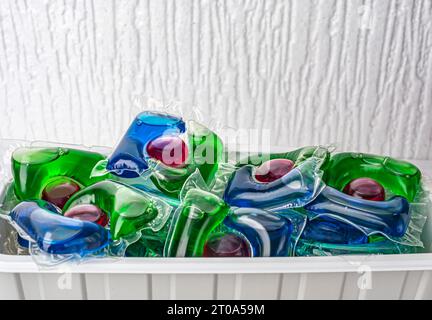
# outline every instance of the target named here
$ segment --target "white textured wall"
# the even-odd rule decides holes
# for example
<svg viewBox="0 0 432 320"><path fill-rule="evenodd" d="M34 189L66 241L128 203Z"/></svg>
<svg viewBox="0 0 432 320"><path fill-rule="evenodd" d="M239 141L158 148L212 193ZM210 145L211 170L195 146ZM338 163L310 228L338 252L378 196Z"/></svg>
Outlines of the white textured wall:
<svg viewBox="0 0 432 320"><path fill-rule="evenodd" d="M336 142L343 148L432 160L432 0L382 0L263 1L157 0L140 1L111 0L0 0L0 137L9 137L107 145L114 144L128 124L137 104L144 95L163 100L180 100L186 105L198 105L204 113L231 127L252 128L271 128L277 144L291 145Z"/></svg>

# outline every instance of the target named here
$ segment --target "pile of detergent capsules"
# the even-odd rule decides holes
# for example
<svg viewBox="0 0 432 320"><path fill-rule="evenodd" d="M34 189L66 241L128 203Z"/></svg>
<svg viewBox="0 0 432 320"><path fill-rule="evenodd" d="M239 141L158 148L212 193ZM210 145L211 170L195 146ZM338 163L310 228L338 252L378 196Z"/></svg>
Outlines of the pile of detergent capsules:
<svg viewBox="0 0 432 320"><path fill-rule="evenodd" d="M421 172L413 164L388 157L358 153L334 153L324 146L306 147L281 153L249 154L232 161L217 134L201 124L164 113L145 111L137 116L111 155L65 147L44 147L26 146L15 149L11 157L13 206L3 215L17 231L17 242L35 255L45 255L61 259L91 257L273 257L355 254L390 254L419 252L423 246L420 238L426 217L424 208L427 197L421 183Z"/></svg>

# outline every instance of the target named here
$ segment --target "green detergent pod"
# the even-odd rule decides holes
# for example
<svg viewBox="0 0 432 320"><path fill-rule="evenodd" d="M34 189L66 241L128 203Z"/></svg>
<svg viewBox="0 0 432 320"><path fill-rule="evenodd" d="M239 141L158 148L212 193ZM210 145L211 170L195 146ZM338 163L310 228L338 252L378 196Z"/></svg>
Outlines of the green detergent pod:
<svg viewBox="0 0 432 320"><path fill-rule="evenodd" d="M416 194L420 190L421 174L419 169L414 165L408 162L388 157L383 156L359 153L338 153L331 156L329 163L324 173L323 178L327 185L341 191L352 181L359 178L369 178L373 179L379 183L388 191L393 195L404 197L409 201L412 202Z"/></svg>
<svg viewBox="0 0 432 320"><path fill-rule="evenodd" d="M106 157L98 153L88 151L59 147L40 148L42 147L22 147L14 151L12 155L12 171L14 179L15 193L19 200L45 199L61 207L72 194L89 185L107 178L107 175L92 177L91 173L95 165Z"/></svg>
<svg viewBox="0 0 432 320"><path fill-rule="evenodd" d="M162 192L172 197L178 197L184 183L189 176L198 169L206 183L211 183L215 177L219 163L222 159L223 155L223 144L219 137L212 131L197 122L189 121L187 127L187 135L189 148L183 147L190 150L184 166L170 166L155 158L149 158L148 161L149 166L152 171L150 177L152 181L158 188Z"/></svg>
<svg viewBox="0 0 432 320"><path fill-rule="evenodd" d="M209 192L198 189L190 189L186 194L181 206L177 209L167 240L165 248L165 256L174 257L198 257L203 255L204 247L210 233L222 222L229 211L228 205L220 198Z"/></svg>
<svg viewBox="0 0 432 320"><path fill-rule="evenodd" d="M110 180L104 180L84 189L74 195L66 204L63 211L65 215L76 206L87 204L95 205L108 215L110 220L110 224L111 236L113 240L118 240L124 237L139 236L142 229L147 228L157 231L163 227L170 215L172 208L162 200L147 194L138 189Z"/></svg>

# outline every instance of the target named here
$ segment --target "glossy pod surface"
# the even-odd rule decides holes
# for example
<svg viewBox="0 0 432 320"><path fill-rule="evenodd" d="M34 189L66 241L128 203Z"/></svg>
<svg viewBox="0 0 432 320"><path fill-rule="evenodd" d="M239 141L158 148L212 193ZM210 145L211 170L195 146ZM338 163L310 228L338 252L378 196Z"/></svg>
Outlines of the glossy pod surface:
<svg viewBox="0 0 432 320"><path fill-rule="evenodd" d="M342 244L364 244L368 242L368 236L363 232L349 224L327 217L320 217L308 221L302 233L301 238L305 240L327 243Z"/></svg>
<svg viewBox="0 0 432 320"><path fill-rule="evenodd" d="M147 144L146 150L149 157L157 160L164 164L170 167L181 167L185 165L186 160L188 156L188 149L184 141L180 137L176 136L163 136L151 141Z"/></svg>
<svg viewBox="0 0 432 320"><path fill-rule="evenodd" d="M317 171L319 168L321 160L317 158L309 158L280 178L274 181L267 183L258 182L254 177L254 167L250 165L244 166L235 171L224 193L224 199L229 205L237 207L244 207L266 209L299 207L303 206L313 200L317 193L321 190L322 186L320 177Z"/></svg>
<svg viewBox="0 0 432 320"><path fill-rule="evenodd" d="M288 173L292 170L294 166L294 162L290 160L286 159L274 159L265 162L258 167L255 171L255 178L258 182L265 183L269 183L279 179Z"/></svg>
<svg viewBox="0 0 432 320"><path fill-rule="evenodd" d="M165 255L172 257L198 257L203 255L204 247L209 235L223 220L228 213L229 208L223 200L208 192L197 189L192 189L187 192L182 204L178 209L176 213L177 215L172 225L167 238L167 244L165 250Z"/></svg>
<svg viewBox="0 0 432 320"><path fill-rule="evenodd" d="M25 201L16 206L10 213L10 217L28 237L34 241L42 251L54 254L77 254L82 256L99 251L108 245L110 238L109 231L94 223L77 220L65 217L60 215L58 209L40 199L39 201Z"/></svg>
<svg viewBox="0 0 432 320"><path fill-rule="evenodd" d="M73 207L64 213L64 216L67 217L80 220L85 221L96 223L104 227L108 224L109 219L106 213L104 213L101 209L94 205L90 204L80 204L82 205L77 205Z"/></svg>
<svg viewBox="0 0 432 320"><path fill-rule="evenodd" d="M48 189L53 187L49 185L55 180L62 179L69 185L70 189L77 189L107 178L107 176L92 177L91 173L94 167L97 163L106 158L102 155L94 152L65 148L49 148L29 147L27 148L18 148L12 155L12 169L15 185L15 192L19 200L24 200L41 199L45 188L48 187L46 191L50 200L53 200ZM62 199L59 203L63 203Z"/></svg>
<svg viewBox="0 0 432 320"><path fill-rule="evenodd" d="M289 249L289 243L293 227L290 220L283 216L253 208L237 208L224 220L224 224L228 227L244 235L251 245L254 257L264 257L287 256Z"/></svg>
<svg viewBox="0 0 432 320"><path fill-rule="evenodd" d="M251 257L252 253L251 254L250 244L242 237L237 234L230 232L224 233L215 233L210 236L205 246L203 256L206 257Z"/></svg>
<svg viewBox="0 0 432 320"><path fill-rule="evenodd" d="M163 205L163 203L139 190L111 180L104 180L84 189L74 195L65 205L64 210L67 214L71 214L71 212L76 206L89 205L93 205L100 209L109 216L111 235L114 241L124 237L136 234L145 227L150 227L152 222L154 228L163 225L166 221L167 216L171 212L171 208Z"/></svg>
<svg viewBox="0 0 432 320"><path fill-rule="evenodd" d="M404 198L397 196L385 201L369 201L353 197L343 193L333 188L326 186L314 201L306 205L305 208L309 214L313 216L322 215L330 215L347 220L370 231L377 231L395 237L402 237L406 232L410 218L409 202Z"/></svg>
<svg viewBox="0 0 432 320"><path fill-rule="evenodd" d="M372 201L385 201L385 191L383 187L379 183L372 179L368 178L358 178L353 180L348 184L347 184L343 190L343 192L354 197Z"/></svg>
<svg viewBox="0 0 432 320"><path fill-rule="evenodd" d="M176 136L186 131L184 121L180 118L165 114L150 111L146 111L137 115L111 156L108 160L107 169L116 175L128 178L138 177L144 170L148 168L147 159L148 159L147 148L148 143L164 135L169 135Z"/></svg>
<svg viewBox="0 0 432 320"><path fill-rule="evenodd" d="M339 153L331 156L329 164L325 171L324 178L326 184L336 189L341 191L353 180L359 178L369 178L373 179L381 185L392 194L403 197L412 202L420 187L421 174L419 169L411 163L382 156L358 153Z"/></svg>
<svg viewBox="0 0 432 320"><path fill-rule="evenodd" d="M151 178L152 182L158 187L160 191L171 197L177 197L186 179L197 169L205 181L209 184L214 179L219 163L222 159L223 155L223 145L221 140L215 133L204 126L196 122L190 121L187 128L188 147L178 142L175 143L175 150L183 148L186 150L187 156L182 164L174 166L165 163L158 158L162 158L156 154L150 161L158 160L159 163L155 166L155 171ZM178 159L173 152L173 157L168 157L169 163L176 159L177 163L181 163L184 159ZM164 153L170 153L172 146Z"/></svg>
<svg viewBox="0 0 432 320"><path fill-rule="evenodd" d="M82 188L78 184L70 179L64 177L60 177L54 180L53 180L47 184L43 190L42 195L42 199L51 203L52 203L62 209L71 196L80 190Z"/></svg>

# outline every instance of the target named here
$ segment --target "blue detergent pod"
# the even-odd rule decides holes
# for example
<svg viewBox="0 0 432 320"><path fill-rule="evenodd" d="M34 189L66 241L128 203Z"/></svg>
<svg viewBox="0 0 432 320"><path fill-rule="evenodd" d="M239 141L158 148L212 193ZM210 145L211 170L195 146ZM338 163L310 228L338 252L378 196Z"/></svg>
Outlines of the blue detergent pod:
<svg viewBox="0 0 432 320"><path fill-rule="evenodd" d="M254 166L248 165L242 167L235 171L224 193L224 199L229 205L237 207L259 208L272 211L273 210L279 211L288 208L301 207L310 202L315 198L317 194L324 186L319 173L319 169L322 159L312 157L308 159L277 180L267 183L258 182L254 177Z"/></svg>
<svg viewBox="0 0 432 320"><path fill-rule="evenodd" d="M245 236L251 245L254 257L264 257L287 256L289 251L289 243L293 227L291 221L286 217L255 208L238 208L225 218L224 223L226 226L237 231Z"/></svg>
<svg viewBox="0 0 432 320"><path fill-rule="evenodd" d="M148 167L147 160L147 154L146 147L149 142L163 135L178 135L186 131L185 122L180 118L161 113L146 111L141 113L137 116L108 160L107 166L107 170L116 175L125 178L132 178L140 176Z"/></svg>
<svg viewBox="0 0 432 320"><path fill-rule="evenodd" d="M94 223L74 219L61 216L58 208L42 200L35 201L27 201L19 203L10 213L10 218L15 224L21 233L36 243L41 250L48 253L61 255L76 254L83 256L99 251L107 246L110 240L110 235L108 230Z"/></svg>
<svg viewBox="0 0 432 320"><path fill-rule="evenodd" d="M334 219L330 217L318 217L308 221L301 236L301 239L326 243L339 244L364 244L368 242L368 238L365 233L351 225Z"/></svg>
<svg viewBox="0 0 432 320"><path fill-rule="evenodd" d="M22 248L28 249L30 245L29 241L25 239L18 234L17 235L17 241L18 245Z"/></svg>
<svg viewBox="0 0 432 320"><path fill-rule="evenodd" d="M41 200L35 200L40 206L42 208L48 210L46 211L52 214L61 214L61 210L56 206L49 202ZM20 247L27 249L29 249L30 245L30 242L18 233L17 236L17 242Z"/></svg>
<svg viewBox="0 0 432 320"><path fill-rule="evenodd" d="M386 201L373 201L357 198L346 194L327 186L314 201L306 205L305 208L309 216L330 216L336 219L350 222L362 228L367 233L379 232L392 237L402 237L406 232L410 219L410 207L409 202L405 198L398 196L392 198Z"/></svg>

